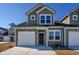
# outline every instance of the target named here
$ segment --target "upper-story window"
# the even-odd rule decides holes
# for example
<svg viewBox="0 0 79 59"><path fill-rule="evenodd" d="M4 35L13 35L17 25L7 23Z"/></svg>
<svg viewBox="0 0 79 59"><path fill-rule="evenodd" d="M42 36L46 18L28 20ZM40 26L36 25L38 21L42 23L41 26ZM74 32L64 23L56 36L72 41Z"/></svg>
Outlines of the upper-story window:
<svg viewBox="0 0 79 59"><path fill-rule="evenodd" d="M31 15L30 19L33 20L35 20L35 15Z"/></svg>
<svg viewBox="0 0 79 59"><path fill-rule="evenodd" d="M78 20L78 15L73 15L72 18L72 20Z"/></svg>
<svg viewBox="0 0 79 59"><path fill-rule="evenodd" d="M50 14L40 14L39 17L39 23L42 24L52 24L52 15Z"/></svg>

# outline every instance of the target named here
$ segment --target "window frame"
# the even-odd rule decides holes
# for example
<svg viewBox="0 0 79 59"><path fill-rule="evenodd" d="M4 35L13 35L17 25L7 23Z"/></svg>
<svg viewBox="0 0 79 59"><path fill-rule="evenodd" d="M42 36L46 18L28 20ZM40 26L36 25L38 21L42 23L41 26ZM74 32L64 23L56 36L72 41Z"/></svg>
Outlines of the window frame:
<svg viewBox="0 0 79 59"><path fill-rule="evenodd" d="M52 40L52 39L50 39L50 36L53 36L53 38L54 41L54 32L53 31L49 31L49 41L50 40ZM53 35L50 35L50 32L53 32Z"/></svg>
<svg viewBox="0 0 79 59"><path fill-rule="evenodd" d="M54 39L53 40L49 39L49 41L60 41L61 39L61 30L50 30L48 32L48 39L49 37L49 32L53 32L52 31L54 32ZM56 32L59 32L60 33L59 37L60 35L60 39L58 40L55 39L56 35Z"/></svg>
<svg viewBox="0 0 79 59"><path fill-rule="evenodd" d="M72 20L78 20L78 15L72 15ZM76 16L76 19L73 18Z"/></svg>
<svg viewBox="0 0 79 59"><path fill-rule="evenodd" d="M31 15L30 18L31 20L35 20L35 15ZM31 18L34 17L34 19Z"/></svg>
<svg viewBox="0 0 79 59"><path fill-rule="evenodd" d="M44 25L48 25L52 24L52 14L40 14L39 17L39 24ZM45 23L41 23L41 16L45 16ZM46 16L50 16L50 23L47 23L46 21L46 19L47 21Z"/></svg>
<svg viewBox="0 0 79 59"><path fill-rule="evenodd" d="M59 31L55 31L55 40L58 40L58 39L56 39L56 36L59 36L60 37L60 32ZM59 35L56 35L57 32L59 32ZM60 40L60 39L59 39Z"/></svg>

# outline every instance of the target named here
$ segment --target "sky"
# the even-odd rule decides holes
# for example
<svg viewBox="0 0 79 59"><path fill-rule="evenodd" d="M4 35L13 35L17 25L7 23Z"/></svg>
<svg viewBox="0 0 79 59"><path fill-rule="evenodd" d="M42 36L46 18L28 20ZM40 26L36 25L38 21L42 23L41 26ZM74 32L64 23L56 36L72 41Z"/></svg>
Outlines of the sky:
<svg viewBox="0 0 79 59"><path fill-rule="evenodd" d="M11 27L9 25L10 23L14 23L17 24L27 21L27 15L24 13L26 12L36 5L38 4L34 3L15 3L17 4L13 3L14 4L10 3L3 3L1 4L0 2L0 27L7 28ZM55 20L60 20L70 11L76 7L78 7L79 5L79 4L75 3L43 3L56 11L56 14L54 15L55 17L54 16Z"/></svg>

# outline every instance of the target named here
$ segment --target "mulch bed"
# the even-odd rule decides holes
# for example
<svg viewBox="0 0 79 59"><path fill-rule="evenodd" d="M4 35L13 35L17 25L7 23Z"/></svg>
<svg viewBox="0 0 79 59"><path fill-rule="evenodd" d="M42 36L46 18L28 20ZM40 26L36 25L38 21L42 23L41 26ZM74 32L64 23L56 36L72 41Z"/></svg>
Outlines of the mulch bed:
<svg viewBox="0 0 79 59"><path fill-rule="evenodd" d="M73 50L66 47L53 47L55 52L59 55L79 55L79 52L77 52Z"/></svg>
<svg viewBox="0 0 79 59"><path fill-rule="evenodd" d="M15 46L15 42L6 42L4 43L0 42L0 52L1 52L10 48L14 47Z"/></svg>

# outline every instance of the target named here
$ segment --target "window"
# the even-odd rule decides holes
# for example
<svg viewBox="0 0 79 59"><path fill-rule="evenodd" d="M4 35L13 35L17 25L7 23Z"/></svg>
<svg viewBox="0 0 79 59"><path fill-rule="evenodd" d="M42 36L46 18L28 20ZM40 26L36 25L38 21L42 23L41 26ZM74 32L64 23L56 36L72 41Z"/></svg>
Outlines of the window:
<svg viewBox="0 0 79 59"><path fill-rule="evenodd" d="M72 18L74 20L78 20L78 15L73 15Z"/></svg>
<svg viewBox="0 0 79 59"><path fill-rule="evenodd" d="M52 18L51 14L40 14L39 19L40 17L40 22L39 20L40 24L52 24Z"/></svg>
<svg viewBox="0 0 79 59"><path fill-rule="evenodd" d="M59 30L49 30L49 40L60 40L61 38L61 31Z"/></svg>
<svg viewBox="0 0 79 59"><path fill-rule="evenodd" d="M49 39L52 40L54 39L54 33L55 32L51 31L49 33Z"/></svg>
<svg viewBox="0 0 79 59"><path fill-rule="evenodd" d="M55 40L60 40L60 33L61 32L57 31L55 33Z"/></svg>
<svg viewBox="0 0 79 59"><path fill-rule="evenodd" d="M31 15L31 20L35 20L35 15Z"/></svg>
<svg viewBox="0 0 79 59"><path fill-rule="evenodd" d="M41 23L45 23L45 16L41 16Z"/></svg>
<svg viewBox="0 0 79 59"><path fill-rule="evenodd" d="M51 19L50 16L46 16L46 23L50 23L51 20L49 19Z"/></svg>

